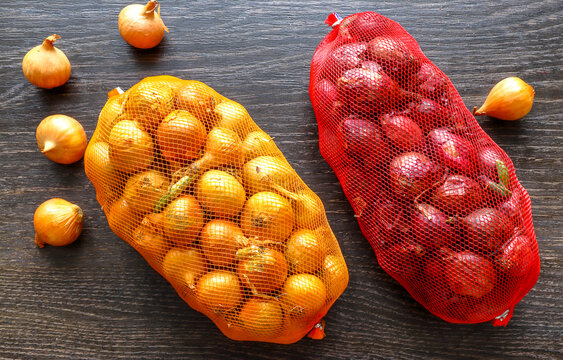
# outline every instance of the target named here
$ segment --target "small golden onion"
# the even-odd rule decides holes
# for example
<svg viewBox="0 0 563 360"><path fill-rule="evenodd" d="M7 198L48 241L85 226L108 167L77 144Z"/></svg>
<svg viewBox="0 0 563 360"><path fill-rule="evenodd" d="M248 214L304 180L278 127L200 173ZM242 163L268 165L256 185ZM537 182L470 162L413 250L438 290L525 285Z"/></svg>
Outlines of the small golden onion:
<svg viewBox="0 0 563 360"><path fill-rule="evenodd" d="M167 280L173 284L186 286L192 290L195 290L195 285L200 276L204 274L206 270L206 264L204 256L199 249L191 247L186 248L173 248L168 251L162 262L163 273Z"/></svg>
<svg viewBox="0 0 563 360"><path fill-rule="evenodd" d="M121 35L126 42L137 48L146 49L155 47L161 42L165 31L170 32L164 24L160 16L160 6L156 0L150 0L146 5L136 4L132 4L125 7L121 10L118 19L118 27ZM158 11L156 11L158 5Z"/></svg>
<svg viewBox="0 0 563 360"><path fill-rule="evenodd" d="M292 208L289 202L283 197L275 193L265 191L257 193L248 199L243 209L241 216L241 227L245 235L249 237L256 237L259 241L264 241L268 240L280 242L285 241L292 231L294 224L294 216Z"/></svg>
<svg viewBox="0 0 563 360"><path fill-rule="evenodd" d="M202 82L191 80L186 82L176 90L175 101L176 107L179 109L188 111L198 118L206 127L209 131L216 123L217 117L213 110L216 104L220 102L218 94L211 88Z"/></svg>
<svg viewBox="0 0 563 360"><path fill-rule="evenodd" d="M218 118L218 124L217 126L235 131L240 138L244 139L249 132L259 130L256 124L252 120L245 108L239 103L230 100L226 100L216 105L214 110Z"/></svg>
<svg viewBox="0 0 563 360"><path fill-rule="evenodd" d="M164 158L171 161L188 161L197 158L206 142L207 134L205 127L196 117L189 112L184 110L174 110L166 116L159 125L156 134L156 140L159 147Z"/></svg>
<svg viewBox="0 0 563 360"><path fill-rule="evenodd" d="M322 241L313 231L306 229L301 229L292 233L287 242L286 247L286 257L291 269L293 273L315 273L321 266L327 253L326 245Z"/></svg>
<svg viewBox="0 0 563 360"><path fill-rule="evenodd" d="M253 297L248 300L241 309L238 319L242 328L247 332L260 337L261 339L270 337L279 333L283 327L283 323L284 319L282 309L278 301L272 297L272 299L257 297Z"/></svg>
<svg viewBox="0 0 563 360"><path fill-rule="evenodd" d="M309 228L311 229L316 228L321 225L324 219L324 207L321 201L316 194L309 190L297 193L287 193L287 196L290 197L295 217L296 227L301 228Z"/></svg>
<svg viewBox="0 0 563 360"><path fill-rule="evenodd" d="M198 182L197 193L197 197L203 207L214 216L224 218L231 218L235 216L240 212L244 205L246 200L246 193L244 188L234 176L226 172L212 169L203 174Z"/></svg>
<svg viewBox="0 0 563 360"><path fill-rule="evenodd" d="M128 242L133 240L133 233L142 220L141 216L133 211L127 202L123 198L119 198L114 202L106 213L109 227L119 237Z"/></svg>
<svg viewBox="0 0 563 360"><path fill-rule="evenodd" d="M128 120L122 120L115 125L112 129L109 136L110 154L110 159L112 166L118 170L128 173L146 169L150 164L153 158L153 141L150 135L141 129L136 122Z"/></svg>
<svg viewBox="0 0 563 360"><path fill-rule="evenodd" d="M197 238L204 224L203 213L195 197L188 195L184 195L171 202L164 211L164 231L170 238L172 240L181 246L186 246L194 242Z"/></svg>
<svg viewBox="0 0 563 360"><path fill-rule="evenodd" d="M127 119L136 121L143 130L152 134L156 131L159 125L162 121L174 108L174 93L173 84L165 83L153 77L149 77L144 79L129 90L127 99L125 103L125 115Z"/></svg>
<svg viewBox="0 0 563 360"><path fill-rule="evenodd" d="M241 286L237 276L235 273L229 271L219 270L214 270L201 277L197 285L197 297L200 303L205 306L211 311L215 313L226 312L235 308L242 301L242 295Z"/></svg>
<svg viewBox="0 0 563 360"><path fill-rule="evenodd" d="M71 71L71 65L68 59L64 53L52 44L61 37L55 34L46 38L42 44L31 49L24 57L22 63L22 69L25 76L30 83L41 88L49 89L57 87L66 83L70 77Z"/></svg>
<svg viewBox="0 0 563 360"><path fill-rule="evenodd" d="M243 168L243 180L245 187L249 194L253 194L262 191L272 191L278 187L294 193L302 183L298 176L288 163L283 159L272 156L259 156L247 162Z"/></svg>
<svg viewBox="0 0 563 360"><path fill-rule="evenodd" d="M70 164L80 160L83 156L87 146L87 139L86 134L81 124L74 119L66 115L56 114L47 117L41 121L36 130L36 137L38 146L41 151L46 157L55 162L62 164Z"/></svg>
<svg viewBox="0 0 563 360"><path fill-rule="evenodd" d="M119 115L124 111L124 102L126 97L120 88L116 88L108 93L108 100L100 112L98 119L98 124L95 132L92 138L97 141L108 141L110 132L114 125L121 120Z"/></svg>
<svg viewBox="0 0 563 360"><path fill-rule="evenodd" d="M282 156L282 154L275 144L272 138L266 133L260 130L261 131L253 131L247 135L243 142L243 150L247 161L251 160L259 156Z"/></svg>
<svg viewBox="0 0 563 360"><path fill-rule="evenodd" d="M329 300L336 300L344 291L348 285L349 277L347 266L342 256L334 255L327 255L324 260L322 266L322 273L327 289Z"/></svg>
<svg viewBox="0 0 563 360"><path fill-rule="evenodd" d="M322 280L316 276L311 274L299 274L288 277L281 291L282 295L282 303L285 309L286 313L295 318L309 318L318 314L324 306L327 296L327 292L326 287Z"/></svg>
<svg viewBox="0 0 563 360"><path fill-rule="evenodd" d="M54 246L65 246L75 241L82 231L83 223L83 212L80 207L63 199L58 198L54 198L44 202L36 209L33 222L36 233L35 236L35 242L40 249L46 244Z"/></svg>
<svg viewBox="0 0 563 360"><path fill-rule="evenodd" d="M495 85L490 92L484 104L476 111L474 107L473 115L485 115L497 118L503 120L517 120L528 114L532 107L535 93L533 88L518 77L508 77Z"/></svg>
<svg viewBox="0 0 563 360"><path fill-rule="evenodd" d="M84 158L85 173L96 189L97 198L101 206L104 207L109 199L108 196L114 188L113 180L117 177L111 165L109 154L109 143L101 141L96 142L90 141L85 153Z"/></svg>
<svg viewBox="0 0 563 360"><path fill-rule="evenodd" d="M148 170L134 175L128 179L123 192L123 197L131 207L132 210L138 213L145 214L151 212L159 199L168 191L169 181L167 177L161 173L155 170Z"/></svg>
<svg viewBox="0 0 563 360"><path fill-rule="evenodd" d="M163 259L170 245L169 241L164 233L162 224L163 218L163 213L153 213L148 215L143 219L138 227L133 231L133 240L132 244L151 265L156 269L161 269Z"/></svg>
<svg viewBox="0 0 563 360"><path fill-rule="evenodd" d="M236 223L225 220L216 219L208 222L201 231L199 241L206 258L215 266L229 266L235 262L237 251L248 244L248 239L244 236L242 231Z"/></svg>
<svg viewBox="0 0 563 360"><path fill-rule="evenodd" d="M240 279L256 293L268 293L278 290L284 283L288 274L288 267L286 259L283 253L267 247L252 245L242 249L236 252L236 257L238 261L237 272Z"/></svg>

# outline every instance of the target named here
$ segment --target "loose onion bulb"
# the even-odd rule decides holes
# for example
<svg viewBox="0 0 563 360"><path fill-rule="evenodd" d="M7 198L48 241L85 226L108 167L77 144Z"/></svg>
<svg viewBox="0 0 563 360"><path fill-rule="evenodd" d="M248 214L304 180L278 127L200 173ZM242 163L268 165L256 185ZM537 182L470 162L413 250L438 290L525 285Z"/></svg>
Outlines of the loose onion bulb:
<svg viewBox="0 0 563 360"><path fill-rule="evenodd" d="M46 157L55 162L62 164L70 164L80 160L83 156L87 146L87 139L86 134L81 124L74 119L66 115L56 114L47 117L41 121L36 130L36 137L39 148Z"/></svg>
<svg viewBox="0 0 563 360"><path fill-rule="evenodd" d="M68 59L64 53L52 44L61 37L59 35L53 34L45 39L42 44L31 49L24 57L22 63L22 69L25 76L30 83L41 88L49 89L57 87L66 83L70 77L71 71L71 65Z"/></svg>
<svg viewBox="0 0 563 360"><path fill-rule="evenodd" d="M503 120L517 120L525 116L531 110L535 93L533 88L518 77L508 77L498 83L493 87L483 105L477 111L474 107L473 115L486 115Z"/></svg>
<svg viewBox="0 0 563 360"><path fill-rule="evenodd" d="M83 222L83 212L80 207L63 199L57 198L53 198L42 203L36 210L34 215L35 241L38 247L43 248L45 243L54 246L65 246L75 241L82 232Z"/></svg>
<svg viewBox="0 0 563 360"><path fill-rule="evenodd" d="M169 32L168 28L164 24L160 16L160 6L156 0L150 0L146 5L136 4L129 5L122 9L118 18L118 27L121 35L127 43L137 48L146 49L152 48L158 45L161 41L164 35L164 31ZM155 10L158 5L158 11Z"/></svg>

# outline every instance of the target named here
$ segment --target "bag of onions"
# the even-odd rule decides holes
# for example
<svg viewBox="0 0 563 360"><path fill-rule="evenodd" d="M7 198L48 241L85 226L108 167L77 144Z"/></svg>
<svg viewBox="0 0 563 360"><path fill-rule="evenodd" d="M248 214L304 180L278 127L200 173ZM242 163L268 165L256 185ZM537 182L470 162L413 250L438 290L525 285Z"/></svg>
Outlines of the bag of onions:
<svg viewBox="0 0 563 360"><path fill-rule="evenodd" d="M334 13L327 20L333 28L320 44L313 56L310 77L310 96L318 122L321 154L334 170L355 212L362 231L375 251L380 266L432 313L447 321L457 323L474 323L492 321L494 325L506 325L512 315L514 307L536 283L540 267L529 196L518 180L511 160L480 127L445 74L425 57L417 43L398 23L373 12L364 12L340 19Z"/></svg>
<svg viewBox="0 0 563 360"><path fill-rule="evenodd" d="M97 127L85 153L85 172L96 188L97 198L107 217L110 228L139 252L153 268L169 281L185 302L208 317L231 339L285 343L296 342L316 326L348 284L348 271L337 241L329 227L322 202L305 184L288 163L272 139L255 124L243 106L219 94L201 82L183 80L169 76L147 77L124 93L114 92L100 113Z"/></svg>

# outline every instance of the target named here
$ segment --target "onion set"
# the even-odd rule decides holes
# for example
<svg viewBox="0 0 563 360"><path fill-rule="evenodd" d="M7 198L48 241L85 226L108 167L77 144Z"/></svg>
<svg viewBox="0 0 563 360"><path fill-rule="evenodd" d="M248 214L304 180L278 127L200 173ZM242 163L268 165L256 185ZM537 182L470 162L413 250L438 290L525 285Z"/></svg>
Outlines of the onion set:
<svg viewBox="0 0 563 360"><path fill-rule="evenodd" d="M53 34L45 39L42 44L31 49L24 57L22 63L22 69L25 76L29 82L38 87L48 89L54 88L62 85L66 83L70 77L71 73L71 65L68 59L64 53L52 44L61 37L59 35Z"/></svg>
<svg viewBox="0 0 563 360"><path fill-rule="evenodd" d="M46 157L55 162L62 164L70 164L76 162L82 158L85 152L87 145L87 136L81 124L74 119L66 115L56 114L47 117L41 121L36 130L36 137L38 146L41 151Z"/></svg>
<svg viewBox="0 0 563 360"><path fill-rule="evenodd" d="M252 245L236 252L236 257L238 261L237 273L242 280L251 288L254 293L268 293L278 290L283 284L288 274L288 266L283 253L274 249L263 246Z"/></svg>
<svg viewBox="0 0 563 360"><path fill-rule="evenodd" d="M160 4L155 0L149 0L146 5L136 4L132 4L125 7L121 10L118 19L118 27L121 35L125 41L136 48L145 49L153 48L159 44L164 36L164 32L170 32L164 24L160 16Z"/></svg>
<svg viewBox="0 0 563 360"><path fill-rule="evenodd" d="M36 209L33 220L35 231L35 242L38 247L42 248L46 244L53 246L65 246L75 241L82 232L84 215L80 207L63 199L58 198L54 198L44 202Z"/></svg>
<svg viewBox="0 0 563 360"><path fill-rule="evenodd" d="M532 107L535 93L534 88L518 77L508 77L499 82L493 87L483 105L478 110L475 106L473 113L475 115L485 115L497 118L503 120L517 120L528 114Z"/></svg>

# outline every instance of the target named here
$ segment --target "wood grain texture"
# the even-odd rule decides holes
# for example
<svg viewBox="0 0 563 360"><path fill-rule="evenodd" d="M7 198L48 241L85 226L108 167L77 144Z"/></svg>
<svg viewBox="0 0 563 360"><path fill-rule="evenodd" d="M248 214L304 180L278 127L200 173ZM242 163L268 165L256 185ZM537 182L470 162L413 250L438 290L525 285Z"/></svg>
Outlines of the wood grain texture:
<svg viewBox="0 0 563 360"><path fill-rule="evenodd" d="M162 16L170 31L161 45L149 51L134 50L122 40L117 29L117 14L128 1L24 1L2 0L0 59L0 313L0 358L55 359L255 358L260 359L316 358L331 359L495 358L514 359L554 359L563 357L562 250L562 112L563 4L559 1L502 1L486 4L467 4L463 1L420 2L402 1L358 1L351 4L336 1L232 2L207 0L198 2L162 1ZM128 88L146 76L163 74L204 81L222 94L243 104L258 124L271 135L300 176L323 200L332 229L337 237L350 269L350 286L327 315L327 338L321 342L305 339L293 345L236 342L225 338L207 318L189 308L175 293L170 285L148 266L139 254L111 232L83 170L83 162L68 166L55 164L39 153L35 141L35 128L46 115L62 113L78 119L91 137L108 90L118 86ZM536 98L532 111L524 120L510 123L484 118L478 120L485 130L512 158L520 181L530 193L542 267L538 283L521 302L507 328L493 328L490 324L452 325L432 316L378 266L372 250L362 235L332 170L319 154L316 122L307 92L310 62L314 49L329 30L323 22L327 14L335 9L343 16L370 9L396 20L417 40L427 56L449 76L469 108L481 103L494 83L509 75L518 75L536 88ZM83 235L69 247L38 249L33 242L32 214L41 201L60 196L81 206L86 215ZM64 87L46 92L27 83L21 71L21 61L26 52L53 32L62 35L56 46L65 51L73 66L71 79Z"/></svg>

